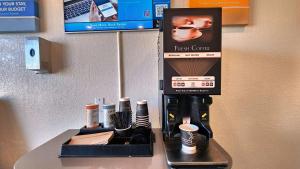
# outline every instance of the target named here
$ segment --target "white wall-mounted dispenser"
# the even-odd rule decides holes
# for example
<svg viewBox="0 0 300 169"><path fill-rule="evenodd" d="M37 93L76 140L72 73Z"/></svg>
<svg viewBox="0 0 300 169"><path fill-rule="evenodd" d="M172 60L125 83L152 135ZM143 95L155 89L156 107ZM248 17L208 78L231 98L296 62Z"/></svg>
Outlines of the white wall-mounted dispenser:
<svg viewBox="0 0 300 169"><path fill-rule="evenodd" d="M51 49L51 42L42 38L38 37L27 37L25 41L25 59L26 69L34 71L38 74L51 73L51 53L50 55Z"/></svg>

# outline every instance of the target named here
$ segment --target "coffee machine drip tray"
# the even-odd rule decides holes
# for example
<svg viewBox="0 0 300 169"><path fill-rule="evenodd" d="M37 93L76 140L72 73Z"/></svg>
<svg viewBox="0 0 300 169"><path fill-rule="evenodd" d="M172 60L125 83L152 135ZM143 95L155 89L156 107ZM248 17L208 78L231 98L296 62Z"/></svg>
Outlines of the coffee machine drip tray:
<svg viewBox="0 0 300 169"><path fill-rule="evenodd" d="M208 147L204 152L199 152L195 154L192 155L183 153L181 150L181 143L179 139L178 139L170 141L170 140L164 142L168 165L172 168L198 168L208 169L206 168L213 169L220 169L231 168L230 166L231 160L230 156L225 151L214 139L210 139Z"/></svg>

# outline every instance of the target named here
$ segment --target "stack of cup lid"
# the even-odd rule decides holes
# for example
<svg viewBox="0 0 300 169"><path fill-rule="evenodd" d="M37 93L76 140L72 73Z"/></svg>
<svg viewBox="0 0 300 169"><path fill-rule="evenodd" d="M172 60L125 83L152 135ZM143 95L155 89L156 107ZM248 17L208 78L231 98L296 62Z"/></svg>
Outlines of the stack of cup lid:
<svg viewBox="0 0 300 169"><path fill-rule="evenodd" d="M150 125L149 120L149 116L147 102L146 100L141 100L143 101L139 101L137 102L136 113L136 127L147 127L147 129Z"/></svg>
<svg viewBox="0 0 300 169"><path fill-rule="evenodd" d="M128 113L130 115L129 118L129 123L131 126L132 122L132 112L131 108L130 99L129 97L122 97L124 98L120 98L119 101L119 112Z"/></svg>

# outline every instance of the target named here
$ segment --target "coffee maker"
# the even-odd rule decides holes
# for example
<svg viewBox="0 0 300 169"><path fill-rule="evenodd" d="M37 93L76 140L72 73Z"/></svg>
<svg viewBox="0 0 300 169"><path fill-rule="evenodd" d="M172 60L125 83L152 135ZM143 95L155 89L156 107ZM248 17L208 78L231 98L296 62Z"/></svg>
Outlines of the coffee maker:
<svg viewBox="0 0 300 169"><path fill-rule="evenodd" d="M211 9L168 9L164 10L164 18L159 37L159 84L160 88L159 97L160 115L164 145L168 166L171 168L190 168L213 169L220 169L231 168L231 156L213 139L213 132L210 126L210 107L213 102L211 95L221 95L221 9L215 8ZM199 129L198 132L202 137L197 144L197 153L193 154L187 154L182 151L181 137L179 125L186 123L197 125ZM191 40L187 38L185 29L191 29L197 33ZM202 21L211 23L200 28L196 24ZM185 28L181 28L179 24L183 24Z"/></svg>
<svg viewBox="0 0 300 169"><path fill-rule="evenodd" d="M167 162L170 168L181 168L216 169L220 169L231 168L231 158L227 152L213 139L213 133L210 126L209 122L209 118L210 114L209 108L212 103L212 98L208 95L166 95L162 94L162 130ZM181 151L181 145L179 125L184 123L189 123L197 125L199 128L199 134L204 135L205 140L204 140L198 145L196 154L186 154Z"/></svg>

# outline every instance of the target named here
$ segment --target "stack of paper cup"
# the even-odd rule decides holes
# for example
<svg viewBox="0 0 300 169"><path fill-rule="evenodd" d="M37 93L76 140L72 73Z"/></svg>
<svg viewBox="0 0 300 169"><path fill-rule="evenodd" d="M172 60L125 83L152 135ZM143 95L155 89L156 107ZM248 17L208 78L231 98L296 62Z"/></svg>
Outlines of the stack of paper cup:
<svg viewBox="0 0 300 169"><path fill-rule="evenodd" d="M146 100L141 100L143 101L139 101L137 102L136 113L136 127L147 127L147 129L150 125L149 120L149 116L147 102Z"/></svg>

